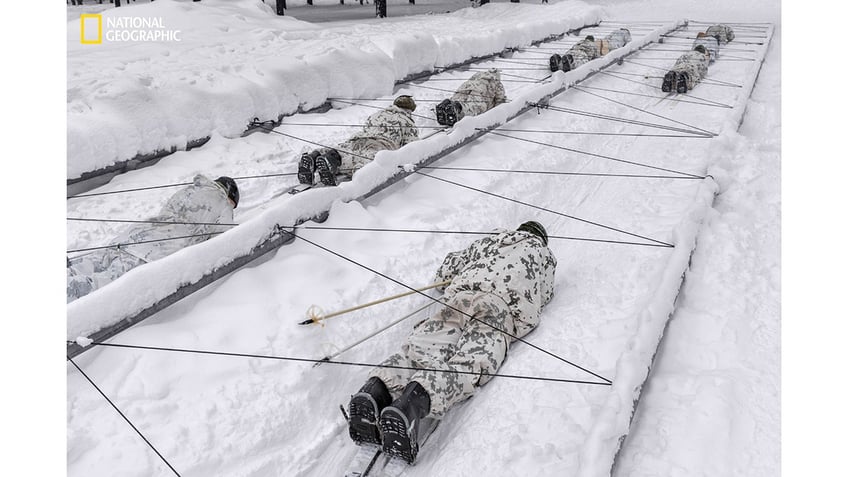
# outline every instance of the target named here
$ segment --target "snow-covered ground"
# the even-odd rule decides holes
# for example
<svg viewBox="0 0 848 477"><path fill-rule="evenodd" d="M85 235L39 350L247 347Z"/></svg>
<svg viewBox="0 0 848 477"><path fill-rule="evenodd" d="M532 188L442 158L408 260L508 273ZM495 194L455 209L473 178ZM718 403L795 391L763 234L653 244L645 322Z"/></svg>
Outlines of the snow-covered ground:
<svg viewBox="0 0 848 477"><path fill-rule="evenodd" d="M424 177L414 177L363 202L336 203L325 226L482 231L513 226L528 218L542 219L552 234L618 241L634 237L569 219L566 214L679 245L678 249L564 240L551 242L559 261L557 297L546 311L546 321L531 337L533 343L625 384L638 373L638 362L621 361L626 349L640 348L646 324L667 315L677 288L673 279L703 216L702 201L710 191L709 181L525 175L432 171L433 175L555 210L545 213ZM240 359L99 347L77 360L183 475L325 475L338 473L353 451L335 409L363 381L367 369L307 365L250 358ZM308 239L407 284L426 283L443 255L468 243L469 237L305 230L303 238L262 263L240 271L120 335L115 342L280 356L320 358L415 307L421 300L384 305L378 312L355 314L318 329L298 329L294 324L313 302L331 310L395 292L397 286L313 247ZM610 390L602 386L499 380L450 413L410 475L523 475L529 468L536 475L598 475L608 470L615 450L603 443L612 422L630 414L624 409L610 413ZM720 132L733 112L702 100L734 105L740 92L719 82L744 84L755 71L745 59L756 58L755 50L732 47L711 69L712 84L703 84L688 97L696 102L659 101L649 80L636 87L621 76L597 76L584 86L601 89L570 91L552 104L645 121L648 117L592 94L600 94L703 129ZM72 367L68 372L68 472L95 476L104 468L126 475L155 475L168 469L113 412ZM717 156L743 141L728 131L719 139L533 134L532 139L695 174L711 172L721 186L726 176L712 170L720 164ZM439 161L446 166L607 173L644 172L641 168L491 135ZM168 157L152 169L121 176L108 187L126 189L135 180L161 182L219 158L243 158L225 166L249 173L242 166L257 163L276 171L294 162L299 145L272 135L242 139L219 139L201 149ZM526 115L510 123L512 128L599 132L651 132L649 128L548 111ZM516 344L503 372L586 380L586 374ZM112 210L144 217L153 206L127 196L104 196L95 200L69 202L69 214L107 215ZM657 65L671 64L685 41L669 40L665 46L641 52L611 72L657 76ZM409 327L406 323L344 354L345 360L374 363L394 349ZM275 193L266 185L246 188L240 219L246 225ZM360 124L369 109L350 107L322 115L320 121L339 124ZM83 246L106 235L103 230L80 234L75 227L69 235L69 247ZM309 138L331 144L342 133L314 131ZM509 96L515 98L533 84L507 82ZM416 94L424 104L445 94L399 90ZM551 16L547 6L526 6L524 11ZM485 44L505 44L496 30ZM268 156L267 151L278 151L274 162L251 160ZM462 48L454 53L461 59L476 53ZM503 11L504 5L492 5L477 12ZM779 450L764 444L762 451L774 457ZM472 452L483 452L483 460L468 460ZM647 437L633 436L636 448ZM547 53L538 55L541 72ZM639 467L650 473L663 467ZM585 460L599 452L598 462ZM693 35L694 26L679 36ZM426 252L408 255L410 248Z"/></svg>
<svg viewBox="0 0 848 477"><path fill-rule="evenodd" d="M685 17L708 20L774 22L777 32L739 135L731 134L715 147L700 139L600 139L587 136L533 135L534 140L548 141L715 177L720 193L699 235L696 253L615 475L778 475L780 471L780 337L781 17L774 2L604 2L608 19L651 20ZM352 452L336 408L361 382L367 370L262 360L103 348L91 350L76 361L183 475L334 475ZM319 330L294 326L312 302L331 310L398 291L395 285L300 241L188 298L119 336L115 342L285 356L320 357L424 302L414 299L344 318ZM573 475L592 466L579 460L606 396L606 388L497 379L450 413L410 475ZM655 295L670 255L668 250L554 240L551 247L559 259L556 296L530 340L616 381L617 359L634 332L631 321ZM662 240L671 240L697 194L697 181L612 179L431 171L436 175ZM326 226L433 228L448 230L485 230L499 226L512 227L529 217L540 217L552 234L620 238L614 234L417 176L364 202L336 203ZM67 471L69 475L172 475L166 466L70 365L67 369ZM308 230L303 236L409 284L427 283L444 253L464 246L471 237ZM218 138L200 150L175 155L149 171L128 174L109 186L117 190L137 180L149 184L173 182L195 170L236 168L276 147L283 153L270 159L283 166L293 146L279 137L255 135L241 140ZM489 137L440 161L439 166L634 172L619 165L565 155L560 151L496 137ZM586 376L517 343L503 372L582 379ZM725 110L614 95L618 99L703 127L719 125ZM529 115L509 124L515 128L636 131L640 129L546 111L538 117ZM409 328L402 325L343 356L351 361L374 362L392 351ZM94 203L88 213L148 215L163 194ZM573 91L556 99L555 104L625 116L629 110ZM729 62L716 64L709 76L729 81L740 80L745 67ZM598 76L586 85L656 94L653 90ZM107 237L109 229L85 233L69 228L68 247ZM348 107L325 116L327 122L360 121L366 112ZM244 219L271 197L261 195L264 185L251 186ZM724 101L724 88L701 85L692 94ZM87 210L68 201L68 214ZM341 133L317 133L328 141Z"/></svg>
<svg viewBox="0 0 848 477"><path fill-rule="evenodd" d="M206 0L198 3L163 0L148 4L103 11L104 38L109 39L109 22L127 18L161 19L164 31L180 31L180 41L144 42L108 42L95 46L79 42L81 25L79 17L68 22L68 179L147 152L185 146L187 141L208 136L238 137L254 117L268 119L321 105L329 97L367 97L389 95L396 81L408 75L455 63L460 59L493 53L597 20L600 9L576 1L549 5L548 15L540 15L538 5L500 3L483 9L466 9L440 16L393 17L378 21L309 24L290 17L277 17L260 0Z"/></svg>

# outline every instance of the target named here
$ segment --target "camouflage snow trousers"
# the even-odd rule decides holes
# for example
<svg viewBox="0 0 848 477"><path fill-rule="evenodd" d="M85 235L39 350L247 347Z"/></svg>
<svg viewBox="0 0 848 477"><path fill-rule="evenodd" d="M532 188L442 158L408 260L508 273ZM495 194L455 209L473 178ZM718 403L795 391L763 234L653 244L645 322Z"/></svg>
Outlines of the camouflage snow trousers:
<svg viewBox="0 0 848 477"><path fill-rule="evenodd" d="M504 361L511 338L495 328L514 333L513 319L505 302L496 295L473 291L462 291L454 295L440 311L417 325L399 352L386 359L383 365L446 370L455 372L447 372L385 368L375 368L370 375L381 378L396 399L410 381L417 381L429 393L431 407L430 417L441 418L451 406L472 396L478 387L488 382Z"/></svg>
<svg viewBox="0 0 848 477"><path fill-rule="evenodd" d="M119 249L103 249L78 257L69 260L67 271L67 299L68 303L88 294L116 279L130 270L144 263L144 260Z"/></svg>
<svg viewBox="0 0 848 477"><path fill-rule="evenodd" d="M341 162L338 173L350 176L364 166L373 160L377 152L383 150L392 149L380 140L373 138L354 138L338 145L336 148L341 157Z"/></svg>
<svg viewBox="0 0 848 477"><path fill-rule="evenodd" d="M671 70L679 73L684 72L688 74L687 89L691 90L706 76L708 68L709 56L695 51L691 51L680 56Z"/></svg>

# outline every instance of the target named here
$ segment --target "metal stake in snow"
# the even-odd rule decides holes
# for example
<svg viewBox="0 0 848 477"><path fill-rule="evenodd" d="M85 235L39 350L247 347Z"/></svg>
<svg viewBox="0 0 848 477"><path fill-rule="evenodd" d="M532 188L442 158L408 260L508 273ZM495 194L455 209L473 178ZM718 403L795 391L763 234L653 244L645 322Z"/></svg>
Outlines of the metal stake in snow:
<svg viewBox="0 0 848 477"><path fill-rule="evenodd" d="M429 285L422 288L412 290L388 297L325 315L319 306L313 305L306 312L308 319L298 324L302 325L307 325L315 323L319 323L330 318L375 305L421 292L441 286L444 286L450 283L450 279L441 282Z"/></svg>

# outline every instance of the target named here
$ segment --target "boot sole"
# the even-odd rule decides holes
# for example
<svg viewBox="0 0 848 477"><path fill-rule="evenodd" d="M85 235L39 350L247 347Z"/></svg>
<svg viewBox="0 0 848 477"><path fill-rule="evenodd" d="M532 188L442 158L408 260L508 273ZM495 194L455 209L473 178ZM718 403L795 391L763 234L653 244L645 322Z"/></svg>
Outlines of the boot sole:
<svg viewBox="0 0 848 477"><path fill-rule="evenodd" d="M679 75L676 89L678 94L685 94L688 90L688 88L685 77Z"/></svg>
<svg viewBox="0 0 848 477"><path fill-rule="evenodd" d="M436 115L437 123L444 126L452 127L456 122L456 114L452 104L443 102L436 106Z"/></svg>
<svg viewBox="0 0 848 477"><path fill-rule="evenodd" d="M662 91L667 93L671 92L672 88L672 84L676 79L676 75L672 76L669 76L673 74L672 73L668 73L664 78L662 85Z"/></svg>
<svg viewBox="0 0 848 477"><path fill-rule="evenodd" d="M562 67L562 60L559 54L555 54L550 57L549 62L549 68L551 72L559 71Z"/></svg>
<svg viewBox="0 0 848 477"><path fill-rule="evenodd" d="M373 397L367 393L358 393L351 398L349 409L349 432L350 436L357 444L368 443L380 445L382 442L378 423L377 404Z"/></svg>
<svg viewBox="0 0 848 477"><path fill-rule="evenodd" d="M398 457L411 464L415 461L418 453L418 443L409 435L414 432L417 433L417 429L412 428L403 412L393 406L389 406L382 411L380 419L380 428L383 438L383 452L393 456Z"/></svg>
<svg viewBox="0 0 848 477"><path fill-rule="evenodd" d="M326 186L337 186L335 175L330 169L329 165L326 159L322 156L317 158L315 162L317 172L321 183Z"/></svg>
<svg viewBox="0 0 848 477"><path fill-rule="evenodd" d="M299 183L303 184L312 185L314 181L314 170L315 166L314 161L311 157L307 156L303 156L300 160L298 167L298 173L297 175Z"/></svg>

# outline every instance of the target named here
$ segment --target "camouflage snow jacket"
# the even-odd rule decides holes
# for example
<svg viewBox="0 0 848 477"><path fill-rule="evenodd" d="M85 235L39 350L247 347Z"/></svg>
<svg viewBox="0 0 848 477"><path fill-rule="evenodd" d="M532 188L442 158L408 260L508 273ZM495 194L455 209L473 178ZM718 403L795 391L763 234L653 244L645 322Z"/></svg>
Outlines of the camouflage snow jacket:
<svg viewBox="0 0 848 477"><path fill-rule="evenodd" d="M392 105L387 108L368 117L362 130L336 148L342 158L340 171L347 174L351 174L371 161L380 150L396 150L409 143L418 139L418 130L413 119L411 111Z"/></svg>
<svg viewBox="0 0 848 477"><path fill-rule="evenodd" d="M727 44L735 38L735 34L731 27L723 24L718 24L709 27L706 31L707 36L716 37L720 44Z"/></svg>
<svg viewBox="0 0 848 477"><path fill-rule="evenodd" d="M684 72L688 74L687 89L690 90L706 76L709 62L709 53L705 54L693 50L685 53L679 57L671 71Z"/></svg>
<svg viewBox="0 0 848 477"><path fill-rule="evenodd" d="M146 224L134 227L123 235L118 243L128 243L188 236L192 237L178 240L167 240L128 247L129 252L147 262L159 259L186 247L209 239L214 235L203 235L212 232L223 232L229 228L215 225L221 223L231 224L233 220L233 208L223 187L203 175L194 176L193 184L175 193L166 203L158 214L149 220L159 222L179 222L190 223L190 225L176 224Z"/></svg>
<svg viewBox="0 0 848 477"><path fill-rule="evenodd" d="M539 325L541 309L552 299L557 260L539 237L524 231L505 231L475 241L466 249L448 254L437 273L436 281L453 280L445 289L445 298L449 298L461 291L473 291L493 294L502 299L508 306L515 325L515 336L522 337Z"/></svg>
<svg viewBox="0 0 848 477"><path fill-rule="evenodd" d="M572 46L570 50L566 53L572 56L572 66L575 68L599 57L600 53L598 45L594 40L585 39Z"/></svg>
<svg viewBox="0 0 848 477"><path fill-rule="evenodd" d="M462 116L475 116L489 110L502 103L506 102L505 90L500 78L500 70L493 68L486 71L478 72L466 81L461 84L451 99L462 103Z"/></svg>
<svg viewBox="0 0 848 477"><path fill-rule="evenodd" d="M631 35L629 30L625 28L620 29L612 32L603 39L597 41L600 56L605 55L611 51L622 47L631 41Z"/></svg>
<svg viewBox="0 0 848 477"><path fill-rule="evenodd" d="M709 52L710 56L710 62L713 62L717 58L719 49L719 43L717 39L713 37L709 36L704 36L696 38L692 45L693 50L696 46L702 45Z"/></svg>

